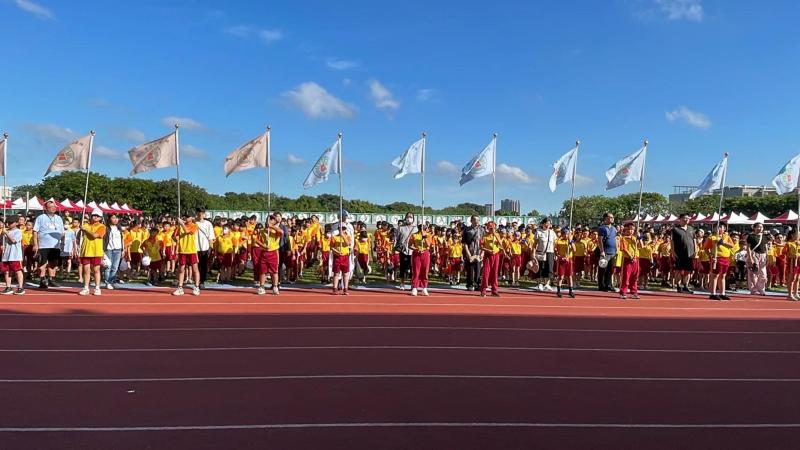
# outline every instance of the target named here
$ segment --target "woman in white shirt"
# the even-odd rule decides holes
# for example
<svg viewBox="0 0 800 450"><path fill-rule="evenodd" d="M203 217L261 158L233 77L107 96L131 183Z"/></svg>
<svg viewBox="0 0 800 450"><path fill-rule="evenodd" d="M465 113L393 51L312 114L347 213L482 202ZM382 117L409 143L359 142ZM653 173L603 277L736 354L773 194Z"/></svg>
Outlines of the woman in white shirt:
<svg viewBox="0 0 800 450"><path fill-rule="evenodd" d="M551 282L555 272L555 242L557 238L556 234L552 229L550 218L546 218L541 221L540 226L536 232L536 243L532 257L537 259L539 263L538 284L537 290L541 291L554 291Z"/></svg>

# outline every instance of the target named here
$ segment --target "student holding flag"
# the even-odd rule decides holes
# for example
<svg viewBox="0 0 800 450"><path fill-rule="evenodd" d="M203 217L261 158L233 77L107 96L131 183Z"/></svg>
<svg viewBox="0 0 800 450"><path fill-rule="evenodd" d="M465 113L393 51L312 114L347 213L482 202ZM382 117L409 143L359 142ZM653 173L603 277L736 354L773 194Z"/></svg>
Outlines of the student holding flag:
<svg viewBox="0 0 800 450"><path fill-rule="evenodd" d="M499 235L496 231L496 225L494 221L489 221L486 225L486 234L480 239L480 249L482 253L483 268L480 286L480 293L481 297L485 297L487 288L491 286L491 295L494 297L500 297L498 290L498 285L500 258L500 253L502 246L501 240Z"/></svg>
<svg viewBox="0 0 800 450"><path fill-rule="evenodd" d="M90 222L81 224L81 237L80 260L83 277L84 286L79 295L84 296L89 295L89 288L91 279L93 274L95 284L95 288L93 294L97 296L101 295L101 264L104 254L103 243L106 232L106 227L102 222L103 214L100 209L94 209L91 214Z"/></svg>
<svg viewBox="0 0 800 450"><path fill-rule="evenodd" d="M711 254L712 260L710 287L711 294L708 299L715 300L731 300L726 294L726 278L734 245L734 243L726 232L726 224L720 223L717 227L717 231L715 235L709 237L704 244L704 249Z"/></svg>
<svg viewBox="0 0 800 450"><path fill-rule="evenodd" d="M187 270L191 268L191 274L194 280L192 294L196 296L200 296L200 274L198 266L197 239L198 228L194 221L194 216L189 213L183 218L177 218L178 226L176 231L178 235L178 287L173 293L174 296L181 296L185 294L183 288Z"/></svg>

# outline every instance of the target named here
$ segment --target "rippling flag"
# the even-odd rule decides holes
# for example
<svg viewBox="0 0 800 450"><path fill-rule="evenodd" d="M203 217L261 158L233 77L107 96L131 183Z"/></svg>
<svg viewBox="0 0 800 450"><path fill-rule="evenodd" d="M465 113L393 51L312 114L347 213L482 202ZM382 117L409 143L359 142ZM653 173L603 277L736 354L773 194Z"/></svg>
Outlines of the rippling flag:
<svg viewBox="0 0 800 450"><path fill-rule="evenodd" d="M398 179L408 174L422 173L424 170L424 139L420 139L414 143L400 156L392 162L392 166L398 169L398 172L394 175L394 179Z"/></svg>
<svg viewBox="0 0 800 450"><path fill-rule="evenodd" d="M226 177L235 172L256 168L264 168L269 167L270 162L269 147L269 131L253 139L237 148L226 157L224 168Z"/></svg>
<svg viewBox="0 0 800 450"><path fill-rule="evenodd" d="M133 166L130 175L146 172L153 169L171 167L179 164L179 153L177 141L177 131L163 137L140 145L129 150L128 154Z"/></svg>
<svg viewBox="0 0 800 450"><path fill-rule="evenodd" d="M337 139L335 143L325 150L313 167L303 184L304 188L307 189L327 180L330 174L339 174L341 170L340 145L340 140Z"/></svg>
<svg viewBox="0 0 800 450"><path fill-rule="evenodd" d="M716 190L720 190L723 189L724 180L727 169L727 153L719 164L718 163L706 177L698 188L698 189L690 194L689 199L694 199L700 195L709 194Z"/></svg>
<svg viewBox="0 0 800 450"><path fill-rule="evenodd" d="M577 146L565 154L553 165L553 169L554 169L549 182L549 187L552 193L556 191L556 185L572 181L577 161L578 148Z"/></svg>
<svg viewBox="0 0 800 450"><path fill-rule="evenodd" d="M496 157L496 140L492 138L492 141L479 153L474 157L463 167L459 184L463 186L466 183L476 178L482 177L494 173Z"/></svg>
<svg viewBox="0 0 800 450"><path fill-rule="evenodd" d="M73 141L58 152L46 171L45 176L53 172L72 170L85 170L89 167L92 135L88 135Z"/></svg>
<svg viewBox="0 0 800 450"><path fill-rule="evenodd" d="M621 186L633 181L640 181L643 175L643 171L646 155L647 146L645 145L634 153L620 160L607 170L605 174L608 181L606 190L608 190Z"/></svg>
<svg viewBox="0 0 800 450"><path fill-rule="evenodd" d="M773 186L774 186L779 194L789 193L798 187L798 180L800 177L800 154L788 161L774 178L772 181Z"/></svg>

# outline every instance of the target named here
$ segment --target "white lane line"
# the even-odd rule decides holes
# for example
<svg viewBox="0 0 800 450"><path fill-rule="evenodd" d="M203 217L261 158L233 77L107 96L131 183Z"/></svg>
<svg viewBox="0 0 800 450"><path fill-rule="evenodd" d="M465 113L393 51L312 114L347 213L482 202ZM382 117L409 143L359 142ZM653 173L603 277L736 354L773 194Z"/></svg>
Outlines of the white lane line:
<svg viewBox="0 0 800 450"><path fill-rule="evenodd" d="M632 348L587 348L575 347L571 348L555 347L516 347L494 346L393 346L387 345L379 346L260 346L238 347L197 347L175 348L116 348L94 349L0 349L0 353L99 353L132 352L211 352L234 351L280 351L311 350L449 350L506 351L518 351L611 352L654 353L685 353L708 354L800 354L800 350L711 350L689 349L654 349Z"/></svg>
<svg viewBox="0 0 800 450"><path fill-rule="evenodd" d="M324 375L281 375L257 376L191 377L143 378L92 378L80 379L76 378L54 379L0 379L0 383L13 384L84 383L137 383L160 382L192 382L294 380L373 379L425 379L510 380L556 380L579 381L619 381L628 382L632 381L649 382L737 382L760 383L795 383L800 382L800 378L708 378L686 377L615 377L581 376L535 375L470 375L428 374L328 374Z"/></svg>
<svg viewBox="0 0 800 450"><path fill-rule="evenodd" d="M661 334L719 334L723 335L738 334L751 335L755 334L774 335L789 335L800 334L800 331L724 331L702 330L645 330L623 329L591 329L569 328L533 328L511 327L482 327L412 326L288 326L284 327L181 327L159 328L0 328L0 332L128 332L177 331L181 332L210 331L323 331L378 330L428 330L437 331L441 330L454 331L498 331L521 332L566 332L589 333L619 333L634 334L638 333Z"/></svg>
<svg viewBox="0 0 800 450"><path fill-rule="evenodd" d="M713 429L800 428L800 423L728 423L718 424L714 423L686 424L656 423L557 423L513 422L346 422L342 423L303 423L257 424L202 425L166 426L102 427L1 427L0 432L132 432L155 431L229 430L284 429L339 428L594 428L653 429Z"/></svg>

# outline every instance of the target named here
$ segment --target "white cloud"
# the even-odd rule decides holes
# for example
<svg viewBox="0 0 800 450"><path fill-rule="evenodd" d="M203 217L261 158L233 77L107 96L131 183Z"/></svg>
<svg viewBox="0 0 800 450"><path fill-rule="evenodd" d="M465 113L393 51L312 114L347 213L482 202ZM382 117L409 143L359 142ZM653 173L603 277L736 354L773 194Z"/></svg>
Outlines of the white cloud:
<svg viewBox="0 0 800 450"><path fill-rule="evenodd" d="M112 149L104 146L94 146L92 150L95 155L106 158L113 159L127 159L127 156L121 152Z"/></svg>
<svg viewBox="0 0 800 450"><path fill-rule="evenodd" d="M704 15L704 10L700 0L653 0L661 14L665 16L667 20L685 20L697 22L702 22Z"/></svg>
<svg viewBox="0 0 800 450"><path fill-rule="evenodd" d="M311 118L334 118L341 117L348 118L353 116L355 112L354 106L345 102L331 94L321 86L314 82L306 82L301 84L293 90L288 91L283 94L283 97L289 100L293 106L299 109L307 116Z"/></svg>
<svg viewBox="0 0 800 450"><path fill-rule="evenodd" d="M355 61L344 60L331 58L326 61L326 66L331 69L338 70L346 70L355 68L359 66L359 63Z"/></svg>
<svg viewBox="0 0 800 450"><path fill-rule="evenodd" d="M672 123L673 122L680 121L699 129L707 129L711 126L711 122L708 116L702 113L691 110L685 106L681 106L672 111L665 112L665 116L668 121Z"/></svg>
<svg viewBox="0 0 800 450"><path fill-rule="evenodd" d="M445 160L443 161L439 161L436 166L438 173L443 174L456 174L460 173L460 168L453 163Z"/></svg>
<svg viewBox="0 0 800 450"><path fill-rule="evenodd" d="M377 80L373 79L368 82L370 90L370 96L374 104L378 109L385 110L397 110L400 106L400 102L396 100L391 92Z"/></svg>
<svg viewBox="0 0 800 450"><path fill-rule="evenodd" d="M53 124L47 124L27 123L22 125L23 128L34 136L37 141L42 142L50 142L55 141L64 142L74 140L78 135L73 130Z"/></svg>
<svg viewBox="0 0 800 450"><path fill-rule="evenodd" d="M497 165L496 170L497 170L497 174L511 180L527 184L533 183L536 179L528 174L522 169L519 167L513 166L503 163Z"/></svg>
<svg viewBox="0 0 800 450"><path fill-rule="evenodd" d="M587 176L579 174L576 174L575 179L575 185L580 187L584 187L593 185L595 181L594 178Z"/></svg>
<svg viewBox="0 0 800 450"><path fill-rule="evenodd" d="M42 20L55 20L55 16L53 12L49 9L30 0L15 0L15 3L18 8L34 15L38 18Z"/></svg>
<svg viewBox="0 0 800 450"><path fill-rule="evenodd" d="M283 32L278 29L262 29L245 25L238 25L225 29L225 33L241 38L248 38L255 37L262 41L263 43L268 44L281 40L283 37Z"/></svg>
<svg viewBox="0 0 800 450"><path fill-rule="evenodd" d="M173 127L177 123L181 128L191 130L195 130L202 129L203 125L199 122L191 118L186 117L168 116L163 118L162 118L161 122L164 126L169 127Z"/></svg>
<svg viewBox="0 0 800 450"><path fill-rule="evenodd" d="M145 135L142 131L135 129L129 128L127 129L122 129L117 132L118 136L123 139L134 142L143 142L147 139Z"/></svg>
<svg viewBox="0 0 800 450"><path fill-rule="evenodd" d="M301 158L291 153L290 152L287 156L287 162L291 165L301 165L305 163L305 161Z"/></svg>
<svg viewBox="0 0 800 450"><path fill-rule="evenodd" d="M439 91L437 89L427 88L417 90L417 100L422 101L427 101L434 100L438 98Z"/></svg>
<svg viewBox="0 0 800 450"><path fill-rule="evenodd" d="M180 147L181 154L189 157L198 158L203 158L207 156L207 152L190 144L181 144Z"/></svg>

